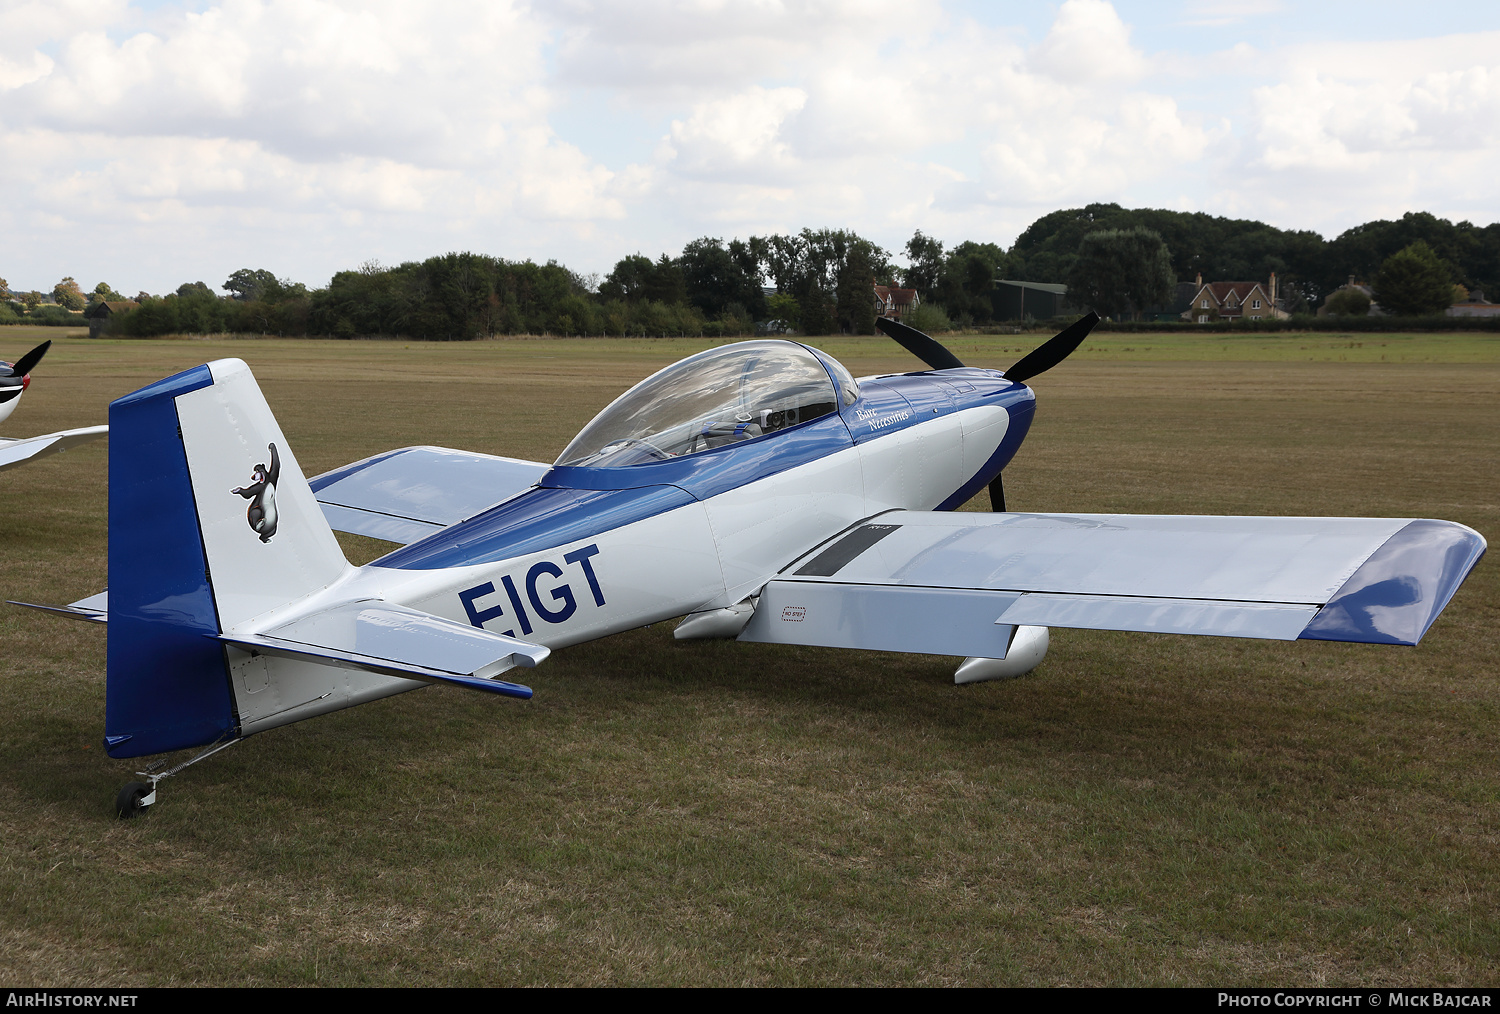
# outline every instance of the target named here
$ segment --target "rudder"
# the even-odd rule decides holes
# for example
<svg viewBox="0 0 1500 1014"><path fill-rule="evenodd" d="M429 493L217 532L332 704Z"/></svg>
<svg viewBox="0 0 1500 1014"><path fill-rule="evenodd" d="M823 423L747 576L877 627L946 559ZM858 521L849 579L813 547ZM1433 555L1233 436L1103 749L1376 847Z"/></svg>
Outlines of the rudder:
<svg viewBox="0 0 1500 1014"><path fill-rule="evenodd" d="M110 756L131 757L204 745L237 732L238 722L220 633L332 583L349 567L247 365L232 358L197 367L118 399L110 407L109 578L110 603L105 744Z"/></svg>

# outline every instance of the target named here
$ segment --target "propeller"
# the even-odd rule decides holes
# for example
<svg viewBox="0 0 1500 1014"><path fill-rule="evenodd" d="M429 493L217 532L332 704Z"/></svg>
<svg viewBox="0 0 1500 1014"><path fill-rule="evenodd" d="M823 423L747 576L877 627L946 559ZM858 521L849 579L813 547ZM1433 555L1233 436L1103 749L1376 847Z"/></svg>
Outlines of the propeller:
<svg viewBox="0 0 1500 1014"><path fill-rule="evenodd" d="M1006 511L1003 483L1003 473L999 473L989 484L988 488L992 505L992 511L996 513L1002 513Z"/></svg>
<svg viewBox="0 0 1500 1014"><path fill-rule="evenodd" d="M907 350L935 370L961 368L964 364L951 352L930 336L916 329L889 318L878 317L875 324L886 334Z"/></svg>
<svg viewBox="0 0 1500 1014"><path fill-rule="evenodd" d="M1003 373L1006 379L1018 383L1023 383L1057 365L1073 353L1101 319L1096 313L1090 312L1021 359ZM953 353L925 333L890 318L880 317L875 322L882 331L935 370L958 368L964 366ZM997 474L988 487L994 513L1005 512L1006 508L1002 474Z"/></svg>
<svg viewBox="0 0 1500 1014"><path fill-rule="evenodd" d="M31 372L42 359L50 348L51 340L47 340L31 350L10 366L8 376L17 377L23 377Z"/></svg>
<svg viewBox="0 0 1500 1014"><path fill-rule="evenodd" d="M1077 348L1101 319L1095 312L1089 314L1072 324L1024 357L1003 373L1007 379L1019 383L1023 383L1059 364Z"/></svg>

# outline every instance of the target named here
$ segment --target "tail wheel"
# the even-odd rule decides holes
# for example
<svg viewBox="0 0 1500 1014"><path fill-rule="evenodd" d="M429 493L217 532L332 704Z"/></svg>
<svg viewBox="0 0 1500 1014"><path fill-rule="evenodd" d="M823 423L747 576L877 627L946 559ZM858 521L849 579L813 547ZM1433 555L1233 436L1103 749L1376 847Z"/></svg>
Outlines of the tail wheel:
<svg viewBox="0 0 1500 1014"><path fill-rule="evenodd" d="M116 815L121 819L131 819L145 811L146 807L142 801L151 791L150 785L140 782L131 782L124 786L117 795L115 802Z"/></svg>

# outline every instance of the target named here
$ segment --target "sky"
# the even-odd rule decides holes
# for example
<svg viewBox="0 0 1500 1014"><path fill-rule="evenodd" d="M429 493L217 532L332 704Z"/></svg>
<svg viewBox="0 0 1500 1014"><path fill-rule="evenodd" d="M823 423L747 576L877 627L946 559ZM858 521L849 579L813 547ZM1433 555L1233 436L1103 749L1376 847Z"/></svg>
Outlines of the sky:
<svg viewBox="0 0 1500 1014"><path fill-rule="evenodd" d="M549 4L486 0L0 0L0 274L15 289L50 289L64 274L131 295L201 280L216 288L238 267L262 268L314 287L370 261L391 265L456 250L562 263L582 274L606 274L623 255L677 253L691 238L850 228L897 254L916 229L951 245L969 239L1008 246L1039 215L1096 201L1207 212L1333 235L1361 222L1419 210L1485 225L1500 217L1500 4L1238 0L991 2L972 0L558 0Z"/></svg>

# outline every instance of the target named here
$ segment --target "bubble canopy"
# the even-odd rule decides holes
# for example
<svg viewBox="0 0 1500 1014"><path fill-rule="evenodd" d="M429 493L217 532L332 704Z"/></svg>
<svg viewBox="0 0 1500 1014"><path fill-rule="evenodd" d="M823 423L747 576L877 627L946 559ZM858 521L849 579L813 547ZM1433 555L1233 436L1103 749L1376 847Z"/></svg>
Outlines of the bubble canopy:
<svg viewBox="0 0 1500 1014"><path fill-rule="evenodd" d="M769 435L837 411L841 396L847 405L859 396L853 379L843 367L796 343L782 340L764 340L738 343L702 352L665 368L624 393L590 422L566 448L555 464L569 466L612 467L667 460Z"/></svg>

